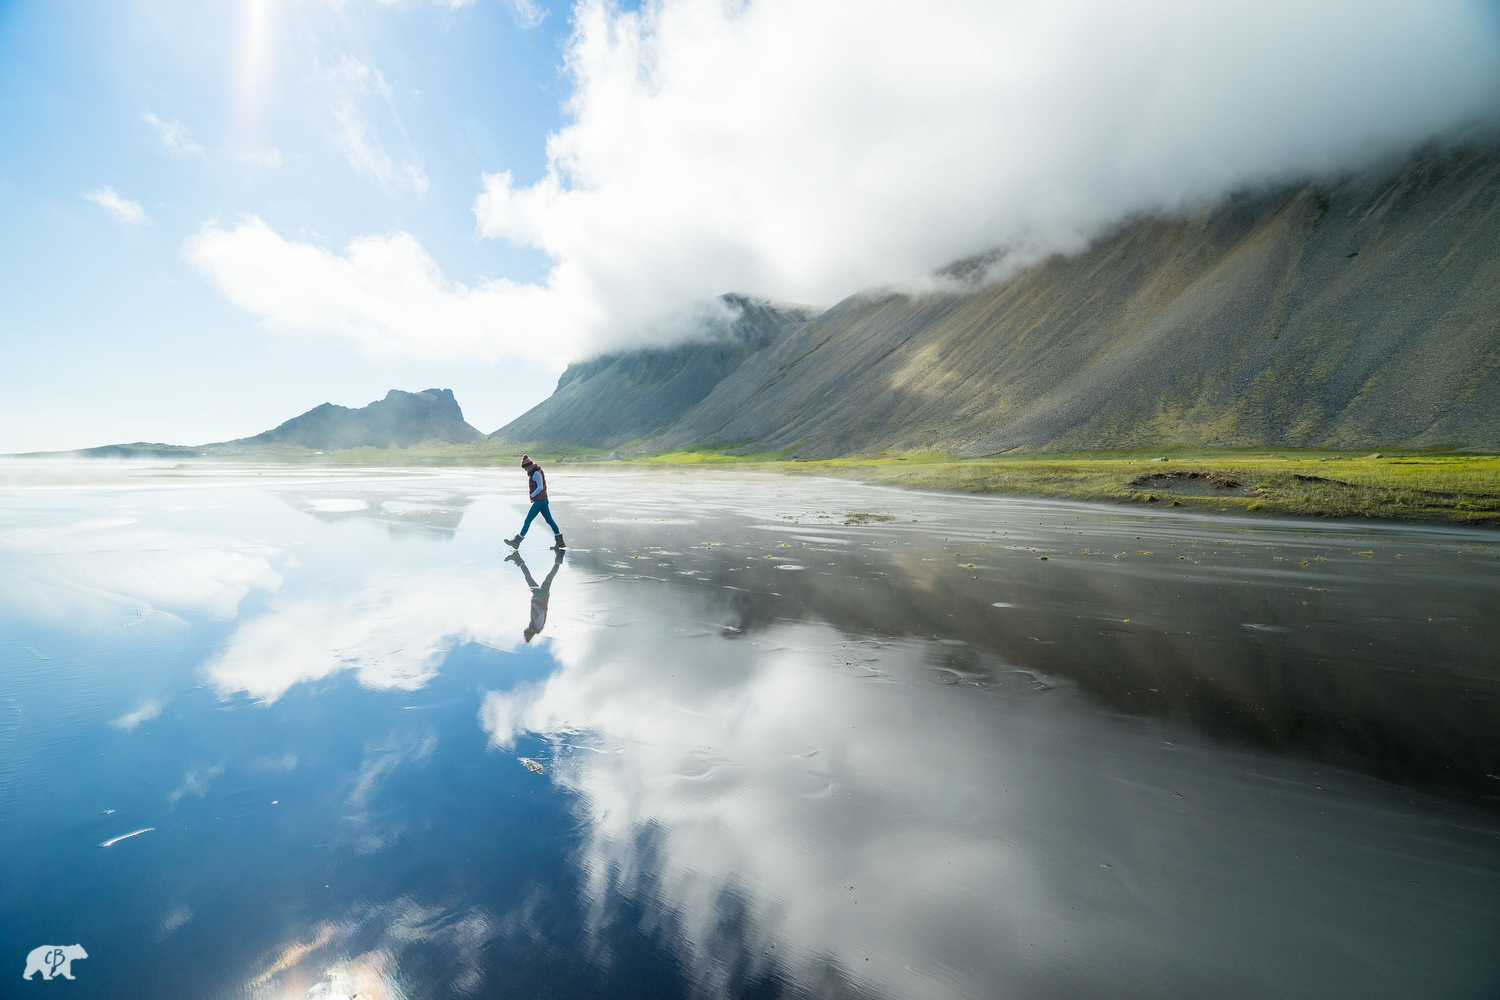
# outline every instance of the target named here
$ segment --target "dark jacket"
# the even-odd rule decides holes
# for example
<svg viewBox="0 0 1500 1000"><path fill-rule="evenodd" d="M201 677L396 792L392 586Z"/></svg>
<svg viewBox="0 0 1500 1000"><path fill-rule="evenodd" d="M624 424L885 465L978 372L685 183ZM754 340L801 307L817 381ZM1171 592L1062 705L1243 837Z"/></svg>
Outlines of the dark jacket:
<svg viewBox="0 0 1500 1000"><path fill-rule="evenodd" d="M540 466L533 462L530 466L526 467L529 498L533 501L547 501L548 497L544 472Z"/></svg>

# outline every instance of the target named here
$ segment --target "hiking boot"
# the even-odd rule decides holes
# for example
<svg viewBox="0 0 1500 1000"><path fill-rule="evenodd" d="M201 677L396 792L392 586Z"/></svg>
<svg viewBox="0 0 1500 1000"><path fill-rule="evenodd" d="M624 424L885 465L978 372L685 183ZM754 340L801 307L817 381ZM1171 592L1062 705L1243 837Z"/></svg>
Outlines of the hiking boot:
<svg viewBox="0 0 1500 1000"><path fill-rule="evenodd" d="M523 539L523 536L518 534L512 538L505 539L505 543L513 548L518 548Z"/></svg>
<svg viewBox="0 0 1500 1000"><path fill-rule="evenodd" d="M558 550L565 549L566 545L564 538L562 534L555 534L554 538L555 542L554 548Z"/></svg>

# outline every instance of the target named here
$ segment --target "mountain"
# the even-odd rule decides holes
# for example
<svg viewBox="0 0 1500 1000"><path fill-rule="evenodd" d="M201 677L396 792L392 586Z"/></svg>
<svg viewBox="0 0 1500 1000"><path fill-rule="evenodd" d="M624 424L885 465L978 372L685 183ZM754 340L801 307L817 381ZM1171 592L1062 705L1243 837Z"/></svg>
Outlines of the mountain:
<svg viewBox="0 0 1500 1000"><path fill-rule="evenodd" d="M482 438L483 434L466 422L451 389L434 389L414 393L391 389L385 398L356 409L325 403L258 435L223 444L243 446L266 445L289 445L325 451L366 446L380 448L395 446L408 447L419 442L465 443Z"/></svg>
<svg viewBox="0 0 1500 1000"><path fill-rule="evenodd" d="M98 458L177 457L235 457L304 451L327 451L366 446L382 448L393 446L408 447L419 442L468 443L485 436L465 421L451 389L433 389L414 393L391 389L385 397L358 409L325 403L253 437L196 446L186 446L141 442L111 445L68 452L32 453L36 457L51 455Z"/></svg>
<svg viewBox="0 0 1500 1000"><path fill-rule="evenodd" d="M747 358L778 343L814 316L812 310L791 306L777 306L737 296L722 297L737 314L722 335L710 341L606 355L570 365L560 377L554 395L491 435L496 439L528 445L564 443L611 449L666 426L703 399Z"/></svg>
<svg viewBox="0 0 1500 1000"><path fill-rule="evenodd" d="M1056 255L1002 281L936 295L873 291L851 297L744 358L693 405L644 434L635 420L618 435L646 451L694 445L826 456L894 449L983 454L1158 447L1448 447L1500 451L1500 148L1426 152L1385 169L1238 196L1196 214L1131 220L1075 256ZM575 440L548 400L517 421L539 439ZM568 396L571 408L590 406L591 384L584 380ZM629 357L615 357L610 366L629 367Z"/></svg>

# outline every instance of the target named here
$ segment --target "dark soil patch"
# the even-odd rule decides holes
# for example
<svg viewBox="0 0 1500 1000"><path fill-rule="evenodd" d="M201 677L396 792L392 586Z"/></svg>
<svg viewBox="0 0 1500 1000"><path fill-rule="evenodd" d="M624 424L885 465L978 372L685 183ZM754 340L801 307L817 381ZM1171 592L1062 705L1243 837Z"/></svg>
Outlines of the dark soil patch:
<svg viewBox="0 0 1500 1000"><path fill-rule="evenodd" d="M1401 486L1389 486L1358 484L1345 481L1309 475L1293 473L1292 478L1297 481L1342 487L1355 490L1381 491L1387 493L1404 493L1437 499L1466 500L1480 502L1500 499L1491 494L1469 493L1420 489Z"/></svg>
<svg viewBox="0 0 1500 1000"><path fill-rule="evenodd" d="M1181 470L1175 470L1170 472L1142 473L1128 480L1127 485L1136 490L1149 490L1175 495L1195 496L1254 495L1255 488L1221 473Z"/></svg>

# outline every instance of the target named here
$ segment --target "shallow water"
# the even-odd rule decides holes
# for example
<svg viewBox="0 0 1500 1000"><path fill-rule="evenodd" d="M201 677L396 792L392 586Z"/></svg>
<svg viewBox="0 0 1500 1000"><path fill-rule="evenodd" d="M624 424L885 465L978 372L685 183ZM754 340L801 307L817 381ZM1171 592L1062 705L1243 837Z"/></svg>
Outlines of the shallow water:
<svg viewBox="0 0 1500 1000"><path fill-rule="evenodd" d="M83 944L68 991L79 997L805 996L810 997L1495 997L1500 974L1500 535L1452 529L1212 518L1110 507L926 495L802 477L552 468L553 507L573 547L559 563L534 531L519 565L504 559L524 503L520 474L14 462L0 469L0 929L14 977L38 945Z"/></svg>

